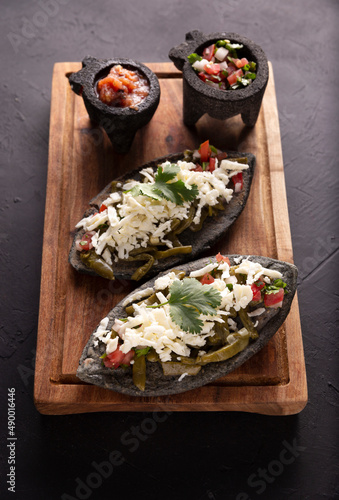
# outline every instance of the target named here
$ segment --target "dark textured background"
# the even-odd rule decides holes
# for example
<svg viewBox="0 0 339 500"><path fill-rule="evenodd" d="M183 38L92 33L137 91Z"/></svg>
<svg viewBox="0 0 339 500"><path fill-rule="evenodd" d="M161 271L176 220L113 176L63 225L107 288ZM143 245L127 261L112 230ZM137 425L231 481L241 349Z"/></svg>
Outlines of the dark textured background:
<svg viewBox="0 0 339 500"><path fill-rule="evenodd" d="M17 400L17 451L16 494L8 494L8 498L33 499L88 498L95 499L124 498L221 500L228 499L338 499L338 423L339 389L337 356L338 260L338 111L338 2L334 0L303 0L282 2L278 0L212 0L208 2L151 0L141 1L1 0L1 80L2 98L0 132L1 164L0 180L1 304L0 333L1 377L1 431L3 486L8 469L6 443L7 387L15 387ZM274 68L295 262L300 271L299 298L308 377L309 403L299 416L271 417L238 413L173 413L155 427L148 414L118 413L49 417L40 415L33 405L33 368L38 315L41 256L47 165L51 79L53 64L58 61L78 61L88 54L100 57L120 56L145 61L166 61L169 49L184 39L184 34L191 29L200 29L206 32L235 31L255 40L265 51ZM125 460L102 484L95 484L95 463L106 461L113 450L120 450ZM76 492L76 479L92 482L92 490ZM130 435L142 426L141 438L131 441ZM294 456L283 449L297 445ZM291 463L281 464L285 452ZM42 14L48 6L51 10L47 17ZM268 471L267 479L257 479Z"/></svg>

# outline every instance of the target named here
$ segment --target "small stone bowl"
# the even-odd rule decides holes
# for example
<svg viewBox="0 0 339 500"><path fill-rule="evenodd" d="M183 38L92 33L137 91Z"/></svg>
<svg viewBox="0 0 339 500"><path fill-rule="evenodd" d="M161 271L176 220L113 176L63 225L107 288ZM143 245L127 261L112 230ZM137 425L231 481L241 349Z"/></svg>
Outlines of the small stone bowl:
<svg viewBox="0 0 339 500"><path fill-rule="evenodd" d="M158 80L156 76L151 70L141 63L127 59L115 59L105 60L87 56L82 62L83 67L80 71L73 73L69 76L69 82L73 91L82 96L91 121L102 126L106 132L116 152L121 153L127 153L131 146L137 130L146 125L152 118L158 106L160 98L160 88ZM149 94L143 101L138 104L138 109L112 107L103 103L99 98L96 88L97 81L106 76L109 72L111 67L119 64L128 69L135 70L147 77L149 85Z"/></svg>
<svg viewBox="0 0 339 500"><path fill-rule="evenodd" d="M186 34L186 42L171 49L169 53L169 57L178 69L183 71L183 115L184 123L188 126L192 126L206 113L212 117L222 120L241 114L243 122L249 126L255 126L269 75L267 58L262 49L252 41L235 33L229 33L223 32L206 35L199 31L195 30ZM232 90L220 90L209 86L198 77L187 58L193 52L201 54L204 48L221 39L225 39L244 45L240 55L257 63L257 77L251 84L244 88Z"/></svg>

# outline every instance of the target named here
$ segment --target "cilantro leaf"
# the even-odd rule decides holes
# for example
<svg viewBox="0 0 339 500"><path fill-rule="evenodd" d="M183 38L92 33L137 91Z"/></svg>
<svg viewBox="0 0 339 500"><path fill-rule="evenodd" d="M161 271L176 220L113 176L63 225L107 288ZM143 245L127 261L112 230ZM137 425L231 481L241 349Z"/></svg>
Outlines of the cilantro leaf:
<svg viewBox="0 0 339 500"><path fill-rule="evenodd" d="M198 280L190 278L184 278L183 280L174 282L169 288L170 296L168 303L170 307L170 315L173 321L183 330L192 333L200 333L203 327L203 321L199 318L200 314L211 315L216 315L216 308L221 304L221 295L217 290L207 285L202 285Z"/></svg>
<svg viewBox="0 0 339 500"><path fill-rule="evenodd" d="M195 53L191 53L193 54L188 55L188 59L190 64L192 65L197 61L203 60L202 59L202 57Z"/></svg>
<svg viewBox="0 0 339 500"><path fill-rule="evenodd" d="M157 174L156 174L154 183L140 183L130 190L132 196L137 196L141 194L150 197L159 201L164 198L178 205L183 205L184 201L191 201L196 198L199 192L198 187L194 184L189 187L181 180L173 181L176 175L180 171L180 167L174 164L170 164L172 165L158 166Z"/></svg>
<svg viewBox="0 0 339 500"><path fill-rule="evenodd" d="M269 294L273 294L276 293L282 288L284 289L284 293L287 294L288 292L286 288L287 286L287 284L280 279L275 279L272 285L266 285L265 288L265 293Z"/></svg>

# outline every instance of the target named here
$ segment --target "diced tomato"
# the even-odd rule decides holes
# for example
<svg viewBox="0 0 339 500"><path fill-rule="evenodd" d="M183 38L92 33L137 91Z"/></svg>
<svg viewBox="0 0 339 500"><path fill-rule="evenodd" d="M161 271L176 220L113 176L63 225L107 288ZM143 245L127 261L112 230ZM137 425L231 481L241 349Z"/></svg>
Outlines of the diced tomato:
<svg viewBox="0 0 339 500"><path fill-rule="evenodd" d="M243 176L242 172L239 172L239 173L232 176L232 180L234 184L234 190L236 193L240 192L243 188Z"/></svg>
<svg viewBox="0 0 339 500"><path fill-rule="evenodd" d="M203 81L205 82L207 77L206 73L205 72L202 72L198 73L199 78Z"/></svg>
<svg viewBox="0 0 339 500"><path fill-rule="evenodd" d="M134 356L134 351L132 350L125 354L120 350L120 346L118 346L116 350L106 356L103 360L104 365L109 368L117 368L121 365L129 365Z"/></svg>
<svg viewBox="0 0 339 500"><path fill-rule="evenodd" d="M200 145L199 152L201 157L201 161L204 162L208 162L211 154L211 150L209 144L209 140L206 141Z"/></svg>
<svg viewBox="0 0 339 500"><path fill-rule="evenodd" d="M218 161L222 161L222 160L227 158L227 153L225 152L220 152L222 153L218 153L216 159L217 157Z"/></svg>
<svg viewBox="0 0 339 500"><path fill-rule="evenodd" d="M252 284L251 287L251 288L253 295L252 301L257 302L261 300L261 294L260 289L259 289L254 285L256 284Z"/></svg>
<svg viewBox="0 0 339 500"><path fill-rule="evenodd" d="M248 64L248 60L245 58L240 59L242 60L238 59L233 59L233 61L237 68L241 68L247 64Z"/></svg>
<svg viewBox="0 0 339 500"><path fill-rule="evenodd" d="M275 308L281 307L283 301L284 295L284 289L280 288L277 292L273 293L265 293L264 298L264 303L266 307L270 307Z"/></svg>
<svg viewBox="0 0 339 500"><path fill-rule="evenodd" d="M203 58L209 60L207 61L211 61L212 58L214 54L215 44L212 44L204 49L203 54Z"/></svg>
<svg viewBox="0 0 339 500"><path fill-rule="evenodd" d="M211 74L208 76L208 80L218 84L222 81L221 80L220 74L214 75L215 74Z"/></svg>
<svg viewBox="0 0 339 500"><path fill-rule="evenodd" d="M134 350L131 350L127 353L126 353L124 358L122 364L127 365L129 365L131 361L134 357L135 352Z"/></svg>
<svg viewBox="0 0 339 500"><path fill-rule="evenodd" d="M214 282L214 278L213 277L210 273L206 273L202 278L200 281L202 285L207 284L212 284Z"/></svg>
<svg viewBox="0 0 339 500"><path fill-rule="evenodd" d="M100 213L107 209L107 206L104 204L102 204L99 211Z"/></svg>
<svg viewBox="0 0 339 500"><path fill-rule="evenodd" d="M216 258L217 262L227 262L229 266L230 265L230 261L228 257L221 255L220 252L216 255Z"/></svg>
<svg viewBox="0 0 339 500"><path fill-rule="evenodd" d="M261 293L262 287L263 289L265 285L264 280L263 282L261 278L260 279L251 285L251 288L253 295L252 301L256 302L261 300Z"/></svg>
<svg viewBox="0 0 339 500"><path fill-rule="evenodd" d="M231 85L235 84L237 81L237 75L236 77L235 73L232 73L231 75L227 77L228 83Z"/></svg>
<svg viewBox="0 0 339 500"><path fill-rule="evenodd" d="M234 76L235 75L238 77L242 77L243 75L243 71L240 69L238 69L238 70L234 72Z"/></svg>
<svg viewBox="0 0 339 500"><path fill-rule="evenodd" d="M76 249L81 252L82 251L87 251L93 248L92 239L92 238L95 233L94 231L89 231L91 232L87 232L80 238L82 239L77 240L75 244L76 245Z"/></svg>
<svg viewBox="0 0 339 500"><path fill-rule="evenodd" d="M210 172L213 172L215 169L215 158L210 158L209 162L209 166L208 168Z"/></svg>
<svg viewBox="0 0 339 500"><path fill-rule="evenodd" d="M120 350L120 346L118 346L116 350L106 356L103 360L105 366L109 368L118 368L122 363L125 356L125 354Z"/></svg>
<svg viewBox="0 0 339 500"><path fill-rule="evenodd" d="M204 66L204 70L210 75L218 75L220 71L220 65L218 64L207 64Z"/></svg>
<svg viewBox="0 0 339 500"><path fill-rule="evenodd" d="M253 284L260 290L262 290L265 286L265 282L263 281L263 277L260 277L259 280L258 280Z"/></svg>
<svg viewBox="0 0 339 500"><path fill-rule="evenodd" d="M198 164L195 165L197 165L195 169L193 169L193 171L198 172L203 172L203 168Z"/></svg>

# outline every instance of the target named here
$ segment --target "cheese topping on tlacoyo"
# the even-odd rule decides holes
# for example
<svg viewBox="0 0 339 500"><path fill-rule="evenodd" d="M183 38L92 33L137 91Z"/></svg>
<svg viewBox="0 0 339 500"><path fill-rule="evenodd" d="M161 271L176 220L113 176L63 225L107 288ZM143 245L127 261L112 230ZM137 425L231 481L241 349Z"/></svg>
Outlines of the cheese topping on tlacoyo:
<svg viewBox="0 0 339 500"><path fill-rule="evenodd" d="M179 253L191 253L192 246L182 246L178 240L178 235L189 226L199 227L207 215L211 215L224 208L222 204L231 202L234 192L241 192L243 185L243 171L249 168L248 163L224 158L225 154L219 155L207 140L193 155L193 161L179 161L174 164L163 162L155 173L152 168L146 168L141 171L143 182L139 182L133 179L124 183L118 183L114 192L103 201L99 211L81 220L75 227L86 231L76 242L76 247L82 258L84 253L92 250L109 265L120 260L132 260L143 252L154 252L154 248L161 247L166 249L155 254L153 259L162 258ZM233 183L233 189L228 186L231 179Z"/></svg>
<svg viewBox="0 0 339 500"><path fill-rule="evenodd" d="M259 338L256 327L251 318L256 322L267 309L282 307L286 286L279 271L266 268L244 257L237 266L231 266L228 258L218 254L215 261L202 268L191 272L186 278L181 271L172 271L156 279L153 287L149 287L142 292L143 299L140 303L133 302L142 296L133 294L125 301L126 305L133 301L126 309L128 316L124 318L116 318L111 329L108 329L109 317L103 318L95 334L95 346L100 342L105 345L105 351L102 357L104 365L109 368L116 368L121 365L140 364L140 359L150 355L162 364L165 374L174 375L195 375L205 363L222 361L233 356L245 348L251 339ZM144 384L136 377L135 385L143 390ZM193 349L198 353L192 356Z"/></svg>

